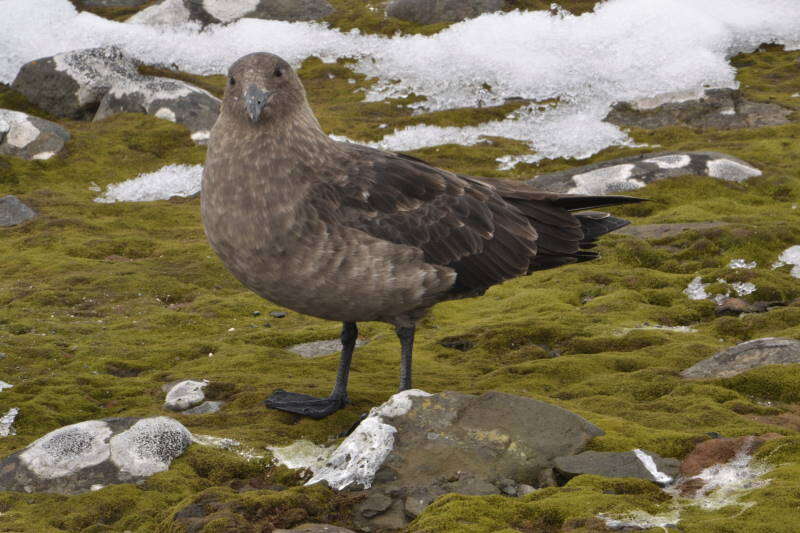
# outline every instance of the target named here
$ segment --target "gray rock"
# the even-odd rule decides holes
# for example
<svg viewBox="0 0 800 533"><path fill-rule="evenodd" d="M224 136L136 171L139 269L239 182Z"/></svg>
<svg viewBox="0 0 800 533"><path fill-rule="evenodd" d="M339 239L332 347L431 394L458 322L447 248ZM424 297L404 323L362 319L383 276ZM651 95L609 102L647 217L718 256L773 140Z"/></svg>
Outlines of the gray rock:
<svg viewBox="0 0 800 533"><path fill-rule="evenodd" d="M92 118L102 99L114 84L137 77L138 73L135 62L114 45L73 51L35 60L23 65L13 83L12 88L23 94L30 102L56 116L84 120L88 120Z"/></svg>
<svg viewBox="0 0 800 533"><path fill-rule="evenodd" d="M19 408L13 407L0 417L0 437L12 436L16 434L16 430L12 427L19 412Z"/></svg>
<svg viewBox="0 0 800 533"><path fill-rule="evenodd" d="M383 417L383 422L396 428L393 448L375 476L367 498L354 507L354 526L362 530L399 529L406 525L410 517L418 516L430 503L443 494L454 493L479 495L500 494L514 484L538 485L546 472L550 471L555 458L581 452L590 438L604 434L601 430L586 420L562 408L532 399L495 392L477 396L453 392L445 392L431 396L413 396L410 409L396 417Z"/></svg>
<svg viewBox="0 0 800 533"><path fill-rule="evenodd" d="M503 8L506 4L506 0L392 0L386 7L386 15L420 24L428 24L444 22L456 22L475 17L485 13L497 11Z"/></svg>
<svg viewBox="0 0 800 533"><path fill-rule="evenodd" d="M342 346L340 339L334 339L330 340L316 341L294 345L286 349L305 358L314 358L321 357L341 352ZM368 342L358 338L356 342L356 348L364 345Z"/></svg>
<svg viewBox="0 0 800 533"><path fill-rule="evenodd" d="M203 389L208 385L208 381L200 381L186 380L177 383L168 390L164 404L164 407L170 410L177 411L182 411L200 405L205 399L205 395Z"/></svg>
<svg viewBox="0 0 800 533"><path fill-rule="evenodd" d="M559 474L567 478L583 474L588 474L609 477L630 477L643 479L664 484L669 482L677 476L680 464L679 459L665 458L649 452L644 452L652 458L658 472L669 477L668 482L664 477L655 475L633 451L625 452L605 452L587 451L577 455L556 458L554 462Z"/></svg>
<svg viewBox="0 0 800 533"><path fill-rule="evenodd" d="M166 416L142 419L122 418L87 421L57 429L35 441L22 451L13 454L0 461L0 490L70 494L86 492L99 485L139 482L156 473L168 469L172 460L180 456L191 443L191 433L182 425Z"/></svg>
<svg viewBox="0 0 800 533"><path fill-rule="evenodd" d="M776 104L753 102L745 99L738 90L728 89L712 89L706 91L704 97L697 100L664 104L654 108L640 109L634 104L626 103L617 103L606 118L607 121L620 126L652 129L669 126L686 126L696 128L730 129L780 125L791 122L789 117L793 111Z"/></svg>
<svg viewBox="0 0 800 533"><path fill-rule="evenodd" d="M17 225L36 217L37 213L19 200L16 196L10 195L0 198L0 227L8 227Z"/></svg>
<svg viewBox="0 0 800 533"><path fill-rule="evenodd" d="M602 162L537 176L526 182L540 190L561 193L598 195L628 192L643 187L650 183L663 179L687 175L704 175L728 181L741 182L751 177L760 176L762 171L741 160L725 154L713 152L663 152L644 154Z"/></svg>
<svg viewBox="0 0 800 533"><path fill-rule="evenodd" d="M48 159L61 151L70 136L66 129L55 123L17 111L0 109L0 155L6 155L28 159Z"/></svg>
<svg viewBox="0 0 800 533"><path fill-rule="evenodd" d="M686 231L697 231L701 232L726 226L728 223L720 222L698 222L696 223L678 223L638 225L632 224L616 231L617 234L622 234L643 239L654 239L654 240L676 236Z"/></svg>
<svg viewBox="0 0 800 533"><path fill-rule="evenodd" d="M196 406L182 411L182 414L210 414L218 412L221 409L225 402L219 401L206 401Z"/></svg>
<svg viewBox="0 0 800 533"><path fill-rule="evenodd" d="M333 13L334 9L327 0L164 0L143 10L128 19L127 22L151 25L171 25L189 22L198 22L203 25L233 22L241 18L255 18L288 21L306 21L319 20Z"/></svg>
<svg viewBox="0 0 800 533"><path fill-rule="evenodd" d="M709 378L728 378L760 366L780 364L800 364L800 341L792 339L780 338L762 338L741 343L716 354L704 360L681 372L681 377L698 379Z"/></svg>
<svg viewBox="0 0 800 533"><path fill-rule="evenodd" d="M137 76L136 78L119 81L104 95L94 117L95 122L120 113L144 113L184 125L192 132L192 139L198 142L206 142L220 110L220 100L204 90L181 81L164 78Z"/></svg>

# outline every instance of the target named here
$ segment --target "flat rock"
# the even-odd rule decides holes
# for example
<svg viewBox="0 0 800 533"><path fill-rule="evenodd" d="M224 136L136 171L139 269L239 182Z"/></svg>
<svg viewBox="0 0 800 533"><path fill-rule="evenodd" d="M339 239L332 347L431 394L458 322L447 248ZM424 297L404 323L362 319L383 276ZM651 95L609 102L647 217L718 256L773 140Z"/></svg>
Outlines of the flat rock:
<svg viewBox="0 0 800 533"><path fill-rule="evenodd" d="M716 354L704 360L681 372L681 377L698 379L711 378L727 378L761 366L780 364L795 364L800 363L800 341L792 339L778 338L762 338L741 343Z"/></svg>
<svg viewBox="0 0 800 533"><path fill-rule="evenodd" d="M316 341L294 345L286 349L304 358L314 358L321 357L341 352L342 346L340 339ZM356 342L356 348L367 344L367 341L359 339Z"/></svg>
<svg viewBox="0 0 800 533"><path fill-rule="evenodd" d="M480 396L447 391L435 395L413 390L397 394L380 407L375 408L323 463L312 467L315 476L309 482L325 481L336 490L366 488L365 498L354 507L354 525L361 530L401 529L439 496L453 492L479 495L521 492L522 484L538 487L554 484L552 470L554 458L582 452L592 438L603 434L602 430L570 411L533 399L491 391ZM288 464L277 450L276 457Z"/></svg>
<svg viewBox="0 0 800 533"><path fill-rule="evenodd" d="M686 231L698 231L700 232L723 227L729 224L722 222L697 222L695 223L676 223L636 225L632 224L616 230L615 233L627 235L642 239L652 239L654 240L676 236Z"/></svg>
<svg viewBox="0 0 800 533"><path fill-rule="evenodd" d="M177 383L170 387L165 398L164 407L173 411L182 411L200 405L205 399L204 388L208 385L208 381L202 381L186 380Z"/></svg>
<svg viewBox="0 0 800 533"><path fill-rule="evenodd" d="M211 414L220 411L225 402L221 401L206 401L196 406L183 410L180 414Z"/></svg>
<svg viewBox="0 0 800 533"><path fill-rule="evenodd" d="M327 0L163 0L132 16L126 22L151 25L172 25L190 22L198 22L203 25L233 22L242 18L254 18L287 21L308 21L319 20L333 13L334 9Z"/></svg>
<svg viewBox="0 0 800 533"><path fill-rule="evenodd" d="M207 141L220 110L220 100L206 91L182 81L164 78L139 76L135 78L118 82L103 96L94 118L95 122L120 113L144 113L184 125L191 131L193 140L200 142Z"/></svg>
<svg viewBox="0 0 800 533"><path fill-rule="evenodd" d="M420 24L428 24L446 22L456 22L475 17L485 13L497 11L503 8L506 4L506 0L393 0L386 6L386 15Z"/></svg>
<svg viewBox="0 0 800 533"><path fill-rule="evenodd" d="M558 473L567 478L583 474L597 475L607 477L630 477L644 479L663 484L669 483L676 477L680 463L677 459L665 458L653 453L640 450L625 452L605 452L587 451L577 455L556 458L554 462ZM652 464L646 463L648 455L652 460Z"/></svg>
<svg viewBox="0 0 800 533"><path fill-rule="evenodd" d="M89 491L94 487L112 484L139 482L156 473L168 469L172 460L180 456L191 443L191 434L183 425L167 417L144 418L117 418L87 421L63 427L47 434L20 451L13 454L0 461L0 490L73 494Z"/></svg>
<svg viewBox="0 0 800 533"><path fill-rule="evenodd" d="M636 104L624 103L616 104L605 120L619 126L652 129L669 126L686 126L696 128L732 129L780 125L789 123L792 110L773 103L763 103L746 100L737 89L711 89L705 91L705 95L700 99L674 103L668 103L652 108L641 109Z"/></svg>
<svg viewBox="0 0 800 533"><path fill-rule="evenodd" d="M539 190L560 193L597 195L624 193L641 188L650 183L663 179L687 175L697 175L713 177L728 181L741 182L751 177L760 176L762 172L748 163L732 156L715 152L663 152L645 154L612 160L536 176L526 182Z"/></svg>
<svg viewBox="0 0 800 533"><path fill-rule="evenodd" d="M0 155L6 155L28 159L48 159L61 151L70 136L66 129L56 123L13 110L0 109Z"/></svg>
<svg viewBox="0 0 800 533"><path fill-rule="evenodd" d="M16 196L8 195L0 198L0 227L8 227L17 225L37 217L37 213L22 202Z"/></svg>
<svg viewBox="0 0 800 533"><path fill-rule="evenodd" d="M35 60L23 65L12 84L12 88L23 94L29 101L55 116L83 120L88 120L92 118L102 99L114 84L139 76L135 62L116 46L107 46L96 48L77 50Z"/></svg>

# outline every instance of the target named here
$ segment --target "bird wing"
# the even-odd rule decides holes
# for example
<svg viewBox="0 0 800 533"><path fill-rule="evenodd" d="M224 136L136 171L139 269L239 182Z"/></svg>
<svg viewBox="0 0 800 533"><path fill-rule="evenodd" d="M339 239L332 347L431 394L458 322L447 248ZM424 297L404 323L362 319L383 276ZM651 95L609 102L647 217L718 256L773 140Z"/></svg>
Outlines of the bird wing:
<svg viewBox="0 0 800 533"><path fill-rule="evenodd" d="M384 240L421 249L427 262L452 267L457 271L456 291L481 289L528 272L537 250L537 233L525 214L502 198L490 184L436 168L416 158L342 142L343 163L334 166L309 191L309 203L323 220L357 229Z"/></svg>

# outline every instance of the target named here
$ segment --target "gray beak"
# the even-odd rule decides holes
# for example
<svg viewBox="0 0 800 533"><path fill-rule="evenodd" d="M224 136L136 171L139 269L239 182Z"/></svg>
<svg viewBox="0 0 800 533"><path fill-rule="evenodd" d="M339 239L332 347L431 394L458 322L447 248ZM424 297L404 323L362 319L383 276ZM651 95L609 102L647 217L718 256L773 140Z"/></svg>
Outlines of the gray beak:
<svg viewBox="0 0 800 533"><path fill-rule="evenodd" d="M244 96L247 113L253 123L257 123L259 120L264 106L268 103L272 96L271 92L260 89L254 85L250 85L247 89Z"/></svg>

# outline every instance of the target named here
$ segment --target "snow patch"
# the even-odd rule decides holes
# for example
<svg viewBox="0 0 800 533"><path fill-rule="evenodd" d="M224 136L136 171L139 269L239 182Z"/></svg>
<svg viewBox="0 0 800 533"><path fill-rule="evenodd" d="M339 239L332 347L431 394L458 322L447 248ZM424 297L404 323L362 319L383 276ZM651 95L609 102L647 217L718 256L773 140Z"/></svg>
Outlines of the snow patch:
<svg viewBox="0 0 800 533"><path fill-rule="evenodd" d="M412 398L432 395L421 390L413 389L394 394L386 403L372 409L367 417L358 426L335 450L315 445L307 441L300 441L286 447L278 447L270 448L276 460L292 468L307 468L314 474L307 484L312 484L325 480L333 489L340 490L353 484L369 488L376 473L394 447L394 436L396 429L387 420L407 413L412 406Z"/></svg>
<svg viewBox="0 0 800 533"><path fill-rule="evenodd" d="M95 202L104 203L109 203L127 201L151 201L168 199L175 196L184 197L191 196L200 192L203 169L202 165L192 165L172 164L163 167L155 172L142 174L130 180L115 184L109 185L104 195L95 199Z"/></svg>
<svg viewBox="0 0 800 533"><path fill-rule="evenodd" d="M659 471L652 456L651 456L639 448L633 450L636 456L645 468L657 482L665 484L670 483L673 479L671 476Z"/></svg>
<svg viewBox="0 0 800 533"><path fill-rule="evenodd" d="M17 434L13 427L13 424L19 412L19 408L10 408L0 419L0 437L4 437L11 436Z"/></svg>
<svg viewBox="0 0 800 533"><path fill-rule="evenodd" d="M736 269L754 269L758 266L756 261L749 262L744 259L740 258L735 258L730 261L727 268Z"/></svg>
<svg viewBox="0 0 800 533"><path fill-rule="evenodd" d="M210 130L201 130L195 132L191 134L191 138L194 142L198 143L202 143L207 142L210 138Z"/></svg>
<svg viewBox="0 0 800 533"><path fill-rule="evenodd" d="M729 181L740 182L752 177L760 176L762 172L754 167L742 163L727 159L717 159L707 161L707 171L709 176Z"/></svg>
<svg viewBox="0 0 800 533"><path fill-rule="evenodd" d="M176 122L176 116L174 112L170 109L166 107L162 107L157 110L154 115L158 118L168 120L172 122Z"/></svg>
<svg viewBox="0 0 800 533"><path fill-rule="evenodd" d="M0 380L0 391L1 391L8 388L12 388L13 386L13 385L4 381Z"/></svg>
<svg viewBox="0 0 800 533"><path fill-rule="evenodd" d="M734 282L730 284L730 285L738 296L745 296L754 293L757 289L756 285L750 282Z"/></svg>
<svg viewBox="0 0 800 533"><path fill-rule="evenodd" d="M793 265L790 274L796 278L800 278L800 245L795 245L783 251L778 258L778 259L772 266L773 269L779 268L786 265Z"/></svg>
<svg viewBox="0 0 800 533"><path fill-rule="evenodd" d="M271 21L244 18L227 25L213 25L201 30L199 24L187 24L188 12L181 0L169 0L141 11L125 23L109 21L85 12L78 13L68 0L5 0L0 33L0 81L10 82L24 62L70 50L114 44L146 64L175 65L178 69L198 74L222 74L234 60L250 52L270 50L296 65L312 54L328 62L339 57L352 57L354 71L379 80L365 92L370 102L414 93L426 97L415 109L434 110L501 104L513 96L537 102L558 100L555 106L532 105L501 120L470 128L442 128L418 126L387 135L380 143L385 148L400 150L449 142L474 143L483 135L497 135L527 141L534 154L501 160L505 166L555 157L585 158L608 146L631 143L626 133L603 120L614 102L653 103L695 97L705 88L736 87L735 71L727 60L738 53L753 50L762 43L793 44L800 42L800 3L783 0L656 0L649 2L618 0L600 3L592 13L576 16L535 11L486 14L451 26L433 35L404 35L389 37L334 30L321 23ZM255 0L239 0L234 7L220 0L205 2L223 18ZM157 21L173 25L147 26Z"/></svg>
<svg viewBox="0 0 800 533"><path fill-rule="evenodd" d="M707 293L705 289L710 283L703 283L701 277L697 276L692 280L683 292L687 295L690 300L701 300L709 298L709 294Z"/></svg>

